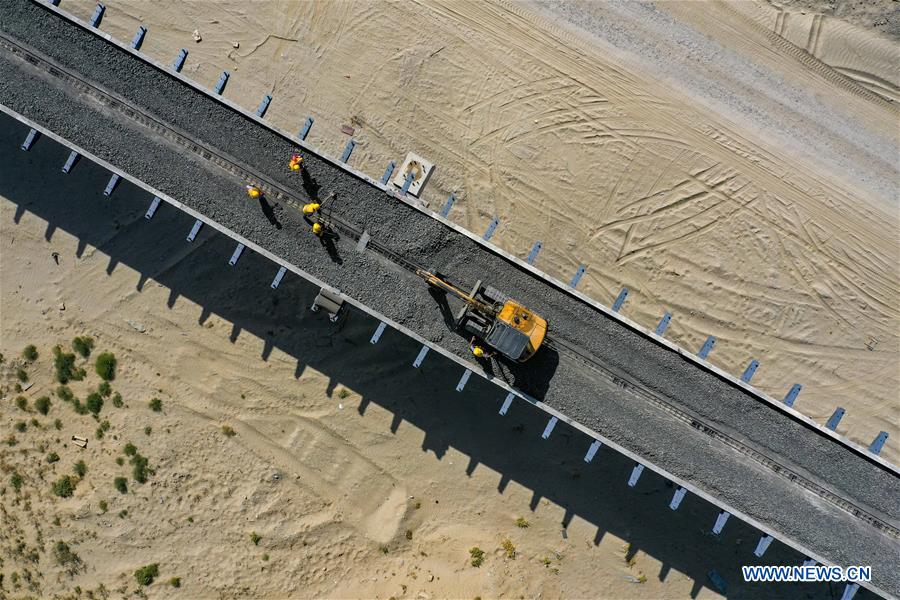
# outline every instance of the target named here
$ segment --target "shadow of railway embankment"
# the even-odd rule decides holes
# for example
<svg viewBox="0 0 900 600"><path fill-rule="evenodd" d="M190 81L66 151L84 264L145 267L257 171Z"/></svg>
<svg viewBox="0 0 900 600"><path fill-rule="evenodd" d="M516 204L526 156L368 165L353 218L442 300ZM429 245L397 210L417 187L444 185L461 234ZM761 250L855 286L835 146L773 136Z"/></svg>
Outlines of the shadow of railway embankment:
<svg viewBox="0 0 900 600"><path fill-rule="evenodd" d="M560 540L573 518L581 519L596 528L593 544L609 533L630 543L629 556L641 551L663 563L659 572L645 575L665 579L671 569L693 578L692 598L704 587L712 587L706 574L714 568L728 581L730 597L839 597L843 585L744 585L739 574L741 564L799 564L805 557L775 542L762 560L752 554L760 533L734 518L719 538L709 534L718 509L689 494L677 512L667 509L674 487L658 475L646 470L635 488L625 485L634 463L603 447L590 465L581 460L592 440L583 434L560 423L547 441L540 438L548 415L525 402L515 401L506 417L497 412L506 393L479 377L472 377L463 393L454 390L463 369L432 352L418 370L410 365L420 349L416 342L389 328L377 346L368 343L378 321L354 309L337 329L324 315L308 311L317 289L289 273L275 291L269 288L278 266L248 250L234 267L227 265L236 242L206 226L189 247L185 238L195 219L163 202L152 220L143 218L152 197L126 182L109 199L102 194L110 173L84 159L68 176L59 171L69 151L48 139L40 139L29 153L18 149L28 129L6 116L0 117L0 194L16 206L13 222L3 221L4 260L14 260L15 244L7 241L27 212L46 223L47 255L57 229L78 238L76 253L79 257L90 245L109 257L108 274L121 264L139 274L135 285L140 291L150 279L169 289L168 308L182 297L200 306L199 326L213 314L231 323L230 342L245 332L262 340L263 350L256 360L266 361L275 348L297 360L296 376L308 366L330 377L329 394L339 383L362 396L357 415L347 418L364 418L368 407L375 403L394 415L390 427L394 433L405 421L425 433L421 449L443 460L450 447L468 456L467 475L481 464L500 475L496 493L503 494L511 481L531 491L530 508L535 511L543 498L562 508ZM396 393L384 394L386 376ZM637 582L634 595L642 595Z"/></svg>

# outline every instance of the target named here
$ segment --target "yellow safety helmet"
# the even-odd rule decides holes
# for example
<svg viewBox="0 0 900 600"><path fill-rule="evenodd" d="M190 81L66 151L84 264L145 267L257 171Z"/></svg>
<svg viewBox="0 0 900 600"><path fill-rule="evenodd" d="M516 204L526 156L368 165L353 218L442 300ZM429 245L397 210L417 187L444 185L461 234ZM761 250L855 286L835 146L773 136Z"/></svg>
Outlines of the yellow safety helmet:
<svg viewBox="0 0 900 600"><path fill-rule="evenodd" d="M290 169L294 171L296 171L300 170L301 166L299 162L291 162L290 165Z"/></svg>
<svg viewBox="0 0 900 600"><path fill-rule="evenodd" d="M302 209L303 213L307 215L312 214L318 210L322 206L318 203L309 203L304 205Z"/></svg>
<svg viewBox="0 0 900 600"><path fill-rule="evenodd" d="M312 230L314 234L319 235L322 233L323 229L324 229L322 224L320 223L316 223L312 225Z"/></svg>
<svg viewBox="0 0 900 600"><path fill-rule="evenodd" d="M479 346L475 346L473 350L473 354L477 357L481 358L484 354L484 350Z"/></svg>
<svg viewBox="0 0 900 600"><path fill-rule="evenodd" d="M262 193L260 189L254 186L247 186L247 192L249 197L253 199L257 199L261 197Z"/></svg>

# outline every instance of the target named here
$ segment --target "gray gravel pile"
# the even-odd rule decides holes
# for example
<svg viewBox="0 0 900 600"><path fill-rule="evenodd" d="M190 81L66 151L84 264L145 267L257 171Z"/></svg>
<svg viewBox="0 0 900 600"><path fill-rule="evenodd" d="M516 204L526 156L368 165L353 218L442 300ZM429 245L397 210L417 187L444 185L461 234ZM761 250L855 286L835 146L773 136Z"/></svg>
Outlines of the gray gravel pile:
<svg viewBox="0 0 900 600"><path fill-rule="evenodd" d="M300 200L337 193L331 209L344 220L368 231L378 243L420 264L434 267L468 287L481 278L547 316L554 336L594 356L607 371L589 368L578 359L546 347L526 365L491 365L496 375L572 418L819 554L841 564L884 565L875 570L878 585L900 594L900 577L888 567L900 549L899 542L806 491L647 400L634 383L778 462L895 526L900 525L900 482L895 475L634 331L376 188L307 152L305 164L317 192L285 169L295 144L89 33L30 3L0 0L1 30L47 56L287 188ZM329 253L293 208L275 205L269 216L243 193L243 182L112 110L71 91L51 76L0 51L0 102L157 188L432 341L469 360L467 341L447 328L446 317L457 306L443 307L420 279L372 252L357 253L354 240L340 239Z"/></svg>

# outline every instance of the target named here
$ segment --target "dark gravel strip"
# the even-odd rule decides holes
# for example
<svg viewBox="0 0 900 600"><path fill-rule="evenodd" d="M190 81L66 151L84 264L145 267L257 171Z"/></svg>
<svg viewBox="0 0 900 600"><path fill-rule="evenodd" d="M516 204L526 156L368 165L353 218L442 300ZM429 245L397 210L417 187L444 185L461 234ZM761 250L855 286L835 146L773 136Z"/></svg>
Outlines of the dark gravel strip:
<svg viewBox="0 0 900 600"><path fill-rule="evenodd" d="M525 301L550 318L554 334L581 346L613 369L700 416L702 420L780 459L797 471L896 523L900 489L894 476L618 323L482 248L475 243L314 156L307 157L308 168L322 195L337 191L336 209L343 218L366 228L382 244L469 283L479 277ZM2 102L195 208L406 326L462 356L467 356L466 342L446 329L440 308L421 283L371 254L359 254L339 243L340 264L331 260L292 209L274 208L279 230L243 196L239 182L115 115L90 113L98 107L83 105L44 81L26 76L16 65L4 63L0 83ZM547 350L523 368L509 369L510 382L564 413L790 537L844 564L898 554L896 540L879 540L864 526L858 528L839 510L809 498L785 480L713 443L691 428L679 424L628 391L609 386L577 363ZM304 197L307 191L284 170L285 157L293 150L293 144L97 38L29 3L5 3L1 27L45 53L211 145L215 146ZM878 584L897 590L897 579ZM830 531L816 523L833 523Z"/></svg>

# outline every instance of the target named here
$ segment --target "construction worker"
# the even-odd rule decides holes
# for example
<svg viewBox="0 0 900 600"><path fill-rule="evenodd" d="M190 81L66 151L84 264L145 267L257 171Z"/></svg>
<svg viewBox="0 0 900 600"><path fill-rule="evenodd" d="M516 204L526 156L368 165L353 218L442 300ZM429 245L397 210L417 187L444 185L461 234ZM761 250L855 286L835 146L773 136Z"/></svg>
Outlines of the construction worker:
<svg viewBox="0 0 900 600"><path fill-rule="evenodd" d="M299 154L292 154L289 164L290 171L296 172L300 171L302 167L303 157Z"/></svg>
<svg viewBox="0 0 900 600"><path fill-rule="evenodd" d="M472 337L470 341L470 347L474 356L479 359L488 359L494 356L497 352L487 351L484 346L476 341L476 338Z"/></svg>
<svg viewBox="0 0 900 600"><path fill-rule="evenodd" d="M306 204L302 207L302 212L306 215L310 215L315 213L319 211L321 207L321 204L314 202Z"/></svg>
<svg viewBox="0 0 900 600"><path fill-rule="evenodd" d="M261 190L257 187L252 185L245 186L248 196L252 199L257 200L261 198L263 194Z"/></svg>

